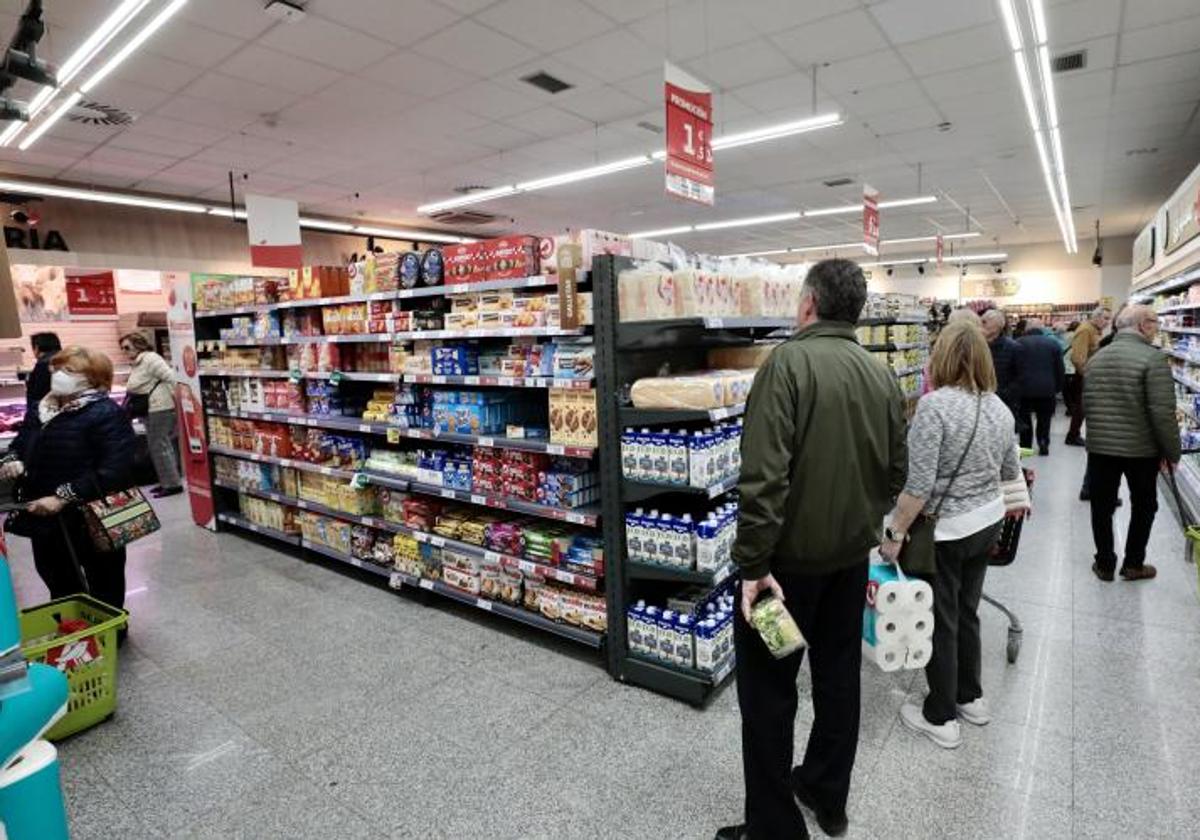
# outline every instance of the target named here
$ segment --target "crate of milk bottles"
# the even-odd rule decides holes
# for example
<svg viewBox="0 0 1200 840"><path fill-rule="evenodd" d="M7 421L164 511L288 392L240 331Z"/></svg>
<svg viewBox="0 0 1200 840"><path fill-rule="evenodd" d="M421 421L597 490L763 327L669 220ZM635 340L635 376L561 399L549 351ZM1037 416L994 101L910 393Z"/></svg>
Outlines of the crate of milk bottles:
<svg viewBox="0 0 1200 840"><path fill-rule="evenodd" d="M628 645L631 652L669 666L698 670L708 673L723 672L733 661L733 620L734 600L728 585L691 611L679 611L648 604L641 599L629 608L627 614L627 633Z"/></svg>
<svg viewBox="0 0 1200 840"><path fill-rule="evenodd" d="M625 513L626 553L629 561L689 570L716 571L730 564L732 547L736 536L738 506L736 501L731 501L702 512L677 514L639 508Z"/></svg>
<svg viewBox="0 0 1200 840"><path fill-rule="evenodd" d="M631 480L672 486L706 488L737 475L740 470L740 448L742 420L738 418L699 430L659 430L626 428L621 435L621 459L623 476Z"/></svg>

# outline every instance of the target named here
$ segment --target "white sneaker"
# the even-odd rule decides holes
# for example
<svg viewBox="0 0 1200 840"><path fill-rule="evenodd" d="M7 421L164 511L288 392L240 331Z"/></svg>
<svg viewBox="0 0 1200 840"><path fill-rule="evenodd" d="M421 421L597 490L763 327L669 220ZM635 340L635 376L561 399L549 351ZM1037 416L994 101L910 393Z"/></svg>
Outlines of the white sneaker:
<svg viewBox="0 0 1200 840"><path fill-rule="evenodd" d="M958 720L952 720L940 725L936 725L930 722L925 718L922 707L918 704L912 703L904 703L900 710L900 718L902 723L911 730L924 734L937 745L945 749L955 749L962 744L961 728Z"/></svg>
<svg viewBox="0 0 1200 840"><path fill-rule="evenodd" d="M986 726L991 720L986 701L982 696L967 704L956 704L957 716L968 723L977 726Z"/></svg>

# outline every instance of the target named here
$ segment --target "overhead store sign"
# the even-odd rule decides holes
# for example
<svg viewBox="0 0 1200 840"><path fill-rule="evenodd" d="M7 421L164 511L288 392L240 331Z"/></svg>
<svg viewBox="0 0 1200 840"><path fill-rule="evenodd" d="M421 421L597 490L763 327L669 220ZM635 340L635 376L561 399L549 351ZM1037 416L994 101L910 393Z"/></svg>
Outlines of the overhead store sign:
<svg viewBox="0 0 1200 840"><path fill-rule="evenodd" d="M944 239L942 233L937 233L936 238L935 250L936 256L936 267L939 272L942 267L944 256Z"/></svg>
<svg viewBox="0 0 1200 840"><path fill-rule="evenodd" d="M960 288L960 296L962 300L980 298L985 299L1014 297L1020 290L1021 285L1019 278L1015 276L995 276L962 278Z"/></svg>
<svg viewBox="0 0 1200 840"><path fill-rule="evenodd" d="M865 250L869 255L878 256L880 239L879 195L878 191L864 183L863 188L863 241Z"/></svg>
<svg viewBox="0 0 1200 840"><path fill-rule="evenodd" d="M247 194L245 199L248 233L251 252L251 264L257 267L286 268L301 268L303 258L297 201Z"/></svg>
<svg viewBox="0 0 1200 840"><path fill-rule="evenodd" d="M72 316L85 315L117 315L117 307L114 275L112 271L104 271L85 274L68 275L65 279L66 298L68 311Z"/></svg>
<svg viewBox="0 0 1200 840"><path fill-rule="evenodd" d="M667 61L665 67L666 153L665 162L666 193L707 205L713 205L715 197L713 156L711 145L713 120L712 113L712 94L708 87Z"/></svg>

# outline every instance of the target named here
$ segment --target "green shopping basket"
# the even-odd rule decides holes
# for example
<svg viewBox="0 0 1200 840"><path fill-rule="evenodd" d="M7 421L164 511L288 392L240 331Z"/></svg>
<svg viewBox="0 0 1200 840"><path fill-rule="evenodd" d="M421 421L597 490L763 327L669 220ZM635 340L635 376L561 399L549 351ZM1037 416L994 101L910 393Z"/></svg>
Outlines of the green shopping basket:
<svg viewBox="0 0 1200 840"><path fill-rule="evenodd" d="M117 631L126 625L129 616L125 610L112 607L84 594L78 594L20 611L20 624L23 655L30 662L45 662L48 653L54 649L93 638L98 646L100 655L90 661L65 670L69 687L68 712L43 737L56 741L91 727L111 716L115 711L117 703ZM91 625L82 631L64 636L57 635L59 622L71 619L82 619Z"/></svg>

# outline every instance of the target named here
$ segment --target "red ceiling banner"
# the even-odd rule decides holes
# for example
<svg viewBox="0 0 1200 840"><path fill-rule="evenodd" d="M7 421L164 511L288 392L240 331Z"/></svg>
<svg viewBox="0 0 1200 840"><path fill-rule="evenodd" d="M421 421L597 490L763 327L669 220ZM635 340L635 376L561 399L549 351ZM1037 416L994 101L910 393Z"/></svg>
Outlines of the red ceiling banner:
<svg viewBox="0 0 1200 840"><path fill-rule="evenodd" d="M863 237L864 247L867 253L872 256L878 256L880 238L879 193L864 182L863 189Z"/></svg>
<svg viewBox="0 0 1200 840"><path fill-rule="evenodd" d="M251 252L251 264L257 267L286 268L300 268L303 263L303 258L297 201L247 194L245 198L248 234Z"/></svg>
<svg viewBox="0 0 1200 840"><path fill-rule="evenodd" d="M713 205L715 197L713 159L711 144L713 119L712 108L712 94L708 87L668 62L665 65L666 154L665 167L667 193L706 205Z"/></svg>
<svg viewBox="0 0 1200 840"><path fill-rule="evenodd" d="M84 315L117 315L117 306L114 275L112 271L104 271L85 274L68 275L65 279L65 284L68 313L73 316Z"/></svg>

